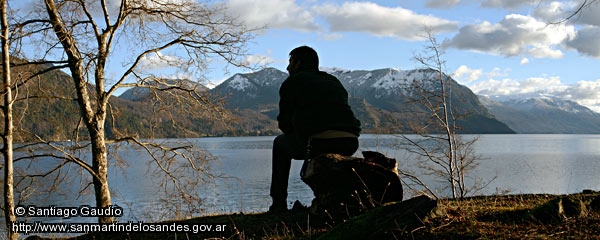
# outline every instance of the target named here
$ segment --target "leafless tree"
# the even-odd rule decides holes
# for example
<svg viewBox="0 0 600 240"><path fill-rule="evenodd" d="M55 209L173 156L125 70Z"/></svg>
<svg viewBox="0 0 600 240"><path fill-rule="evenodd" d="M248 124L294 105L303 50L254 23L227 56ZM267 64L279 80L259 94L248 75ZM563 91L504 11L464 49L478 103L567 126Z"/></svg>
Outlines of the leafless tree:
<svg viewBox="0 0 600 240"><path fill-rule="evenodd" d="M414 95L410 97L408 104L415 105L413 115L418 121L413 121L407 127L417 136L401 135L404 148L415 156L421 161L420 166L428 174L445 180L448 184L453 198L463 197L480 188L467 185L466 174L478 165L478 157L473 150L473 145L479 138L465 139L459 133L460 127L457 123L458 120L467 116L468 112L458 112L452 102L452 89L450 85L451 77L444 72L445 63L442 57L443 52L435 37L428 30L426 37L428 44L425 50L426 55L418 55L414 57L417 62L425 67L421 72L423 76L421 81L412 82L409 87ZM424 188L426 192L437 198L436 193L421 180L416 173L404 170L401 174L408 181Z"/></svg>
<svg viewBox="0 0 600 240"><path fill-rule="evenodd" d="M217 117L226 117L224 111L195 87L166 81L155 72L144 68L150 59L155 59L166 66L181 72L200 73L204 71L209 60L220 61L237 66L243 66L239 58L245 54L245 43L252 37L251 32L226 13L224 6L209 2L201 3L191 0L104 0L94 1L72 0L45 0L38 10L39 15L18 16L13 19L15 31L21 33L20 44L36 49L37 56L23 55L31 61L27 64L51 65L50 70L62 69L70 74L76 95L74 99L79 107L81 125L90 141L79 143L79 135L75 135L70 151L61 145L42 139L38 140L57 153L54 157L79 166L90 175L95 194L97 207L108 207L112 204L108 175L109 162L112 158L110 145L124 143L136 145L145 151L164 178L164 189L175 189L178 196L191 202L198 200L199 196L192 191L205 173L205 156L190 144L172 143L164 144L151 140L143 141L133 133L116 131L114 139L107 139L106 123L115 119L119 110L111 108L110 99L118 89L133 87L146 87L160 99L155 105L160 111L173 110L169 106L196 112L206 112ZM72 153L72 149L84 149L91 152L91 162ZM117 61L124 69L109 71L109 64ZM177 172L184 165L196 175L184 175ZM113 221L111 217L99 217L98 221L105 223Z"/></svg>

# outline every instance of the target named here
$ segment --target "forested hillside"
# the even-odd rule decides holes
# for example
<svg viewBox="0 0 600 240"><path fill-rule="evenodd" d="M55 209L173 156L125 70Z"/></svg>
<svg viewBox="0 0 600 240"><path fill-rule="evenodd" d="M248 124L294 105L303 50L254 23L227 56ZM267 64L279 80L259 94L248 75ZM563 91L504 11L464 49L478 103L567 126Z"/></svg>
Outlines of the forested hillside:
<svg viewBox="0 0 600 240"><path fill-rule="evenodd" d="M87 139L86 132L79 117L79 107L76 101L77 94L72 87L73 83L69 75L61 71L53 70L32 78L34 73L44 72L52 66L19 66L19 59L14 59L15 65L12 69L12 79L20 83L18 88L15 92L18 99L15 104L16 133L15 140L19 142L26 142L36 140L40 137L45 140L58 141L77 139ZM162 94L148 94L141 98L134 101L123 98L115 97L110 98L110 116L106 124L107 131L110 138L117 138L123 133L132 133L142 138L171 138L194 137L217 135L233 135L235 130L227 125L233 123L232 116L224 113L223 116L227 118L222 120L213 114L203 114L201 110L191 114L185 111L165 111L177 107L169 105L177 103L173 99L169 100L170 96L177 95L171 92ZM90 83L89 88L96 87Z"/></svg>

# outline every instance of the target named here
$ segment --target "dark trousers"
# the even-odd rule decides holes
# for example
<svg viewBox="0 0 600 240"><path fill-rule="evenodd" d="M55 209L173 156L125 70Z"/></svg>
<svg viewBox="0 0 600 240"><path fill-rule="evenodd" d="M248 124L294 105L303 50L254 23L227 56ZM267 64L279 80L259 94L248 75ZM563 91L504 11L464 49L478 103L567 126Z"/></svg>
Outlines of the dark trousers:
<svg viewBox="0 0 600 240"><path fill-rule="evenodd" d="M307 157L313 157L325 153L335 153L346 156L350 156L354 154L359 146L358 138L342 138L320 139L312 139L310 142L310 154L307 156L307 146L300 143L294 135L284 134L276 137L273 144L272 155L272 175L270 193L274 204L285 204L287 200L287 194L288 182L292 159L303 160Z"/></svg>

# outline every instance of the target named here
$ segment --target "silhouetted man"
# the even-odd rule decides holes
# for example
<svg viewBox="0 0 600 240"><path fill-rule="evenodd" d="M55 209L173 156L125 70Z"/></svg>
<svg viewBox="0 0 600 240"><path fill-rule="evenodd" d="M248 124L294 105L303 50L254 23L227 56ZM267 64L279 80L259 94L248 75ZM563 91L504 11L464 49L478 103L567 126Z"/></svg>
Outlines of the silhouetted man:
<svg viewBox="0 0 600 240"><path fill-rule="evenodd" d="M278 121L279 127L283 133L275 138L273 146L272 159L272 179L270 192L273 202L268 211L282 211L287 210L287 188L292 159L302 160L316 156L323 153L335 153L347 156L353 155L359 145L358 138L360 131L360 122L354 115L348 103L348 93L337 78L318 69L319 61L316 51L308 46L302 46L292 50L289 55L289 64L287 68L289 76L282 84L279 91L280 96Z"/></svg>

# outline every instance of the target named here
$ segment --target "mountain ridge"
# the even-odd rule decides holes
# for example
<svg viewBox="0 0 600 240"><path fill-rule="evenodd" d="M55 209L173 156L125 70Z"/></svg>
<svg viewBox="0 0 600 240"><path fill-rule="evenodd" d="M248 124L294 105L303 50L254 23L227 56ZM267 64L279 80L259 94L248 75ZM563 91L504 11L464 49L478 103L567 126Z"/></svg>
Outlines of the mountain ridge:
<svg viewBox="0 0 600 240"><path fill-rule="evenodd" d="M349 93L350 103L364 127L365 132L376 133L385 133L410 132L408 127L416 119L411 119L418 107L405 104L418 94L408 88L417 84L435 90L437 84L428 80L436 72L432 70L420 69L402 71L390 68L371 70L361 70L325 69L331 74L337 77ZM284 72L273 68L267 68L257 72L234 75L209 91L214 94L227 96L227 105L230 110L237 111L244 109L250 109L267 113L274 122L278 105L278 88L288 75ZM461 133L515 133L509 127L494 118L479 102L475 94L469 89L448 78L449 84L454 91L455 101L462 97L460 105L453 110L463 113L470 112L469 116L456 122L463 126Z"/></svg>
<svg viewBox="0 0 600 240"><path fill-rule="evenodd" d="M595 112L588 108L570 100L564 100L553 96L543 95L525 97L523 98L493 99L485 96L479 96L481 101L499 120L504 122L510 127L518 133L529 134L595 134L600 133L600 113Z"/></svg>

